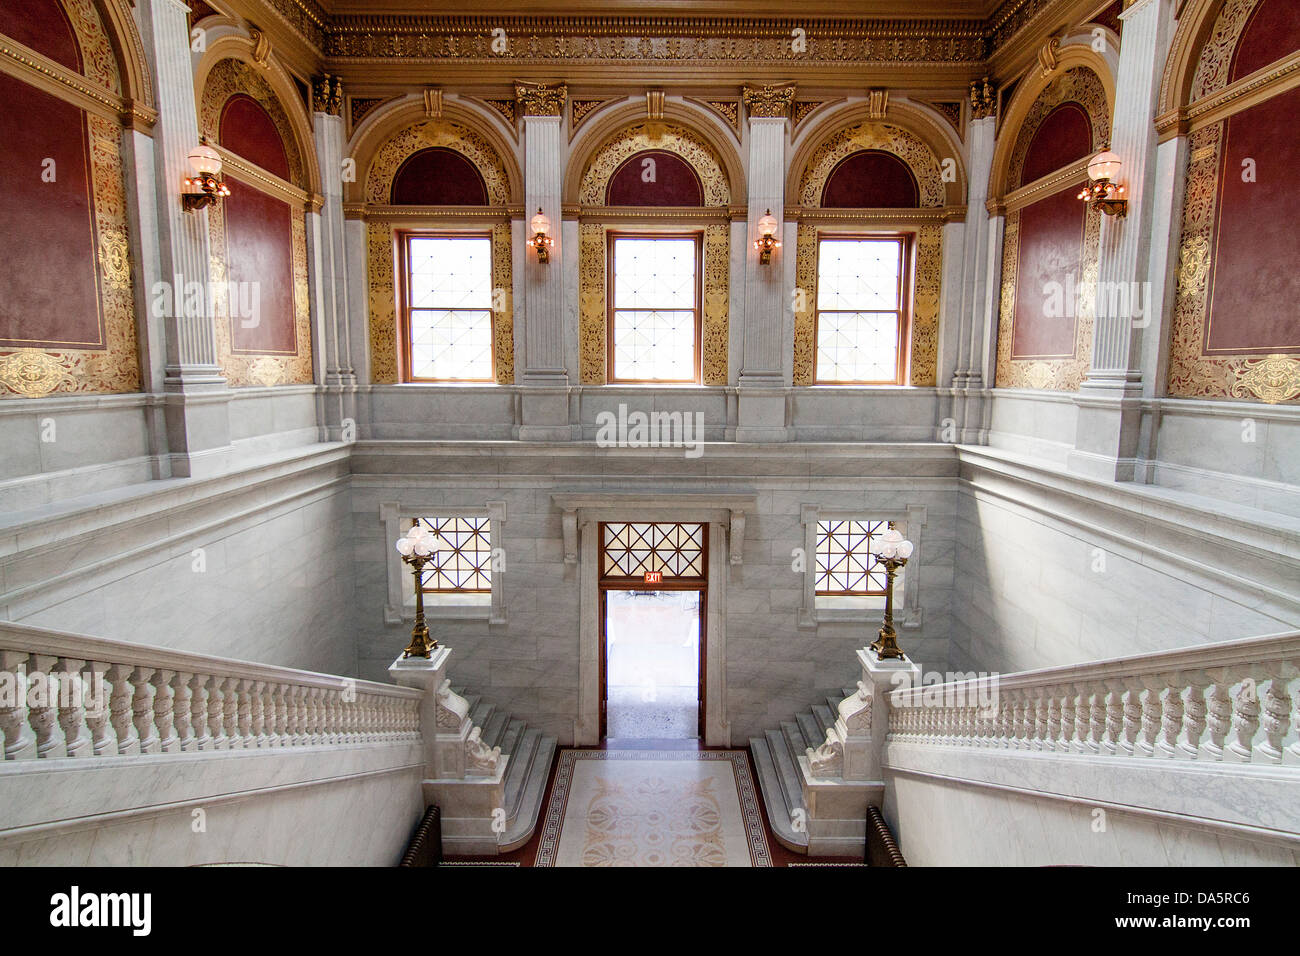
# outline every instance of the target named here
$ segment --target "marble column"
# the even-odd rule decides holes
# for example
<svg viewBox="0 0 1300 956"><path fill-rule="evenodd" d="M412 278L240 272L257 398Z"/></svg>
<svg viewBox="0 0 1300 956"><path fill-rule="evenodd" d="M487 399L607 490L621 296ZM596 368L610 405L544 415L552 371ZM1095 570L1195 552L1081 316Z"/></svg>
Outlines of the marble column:
<svg viewBox="0 0 1300 956"><path fill-rule="evenodd" d="M563 132L563 112L567 91L561 83L554 86L519 84L515 90L524 125L525 179L524 227L527 238L531 239L530 219L540 210L551 222L552 245L548 263L541 263L532 248L526 249L523 289L524 391L518 437L525 440L564 440L573 436L569 422L568 371L565 365L565 325L561 204L562 178L566 156Z"/></svg>
<svg viewBox="0 0 1300 956"><path fill-rule="evenodd" d="M313 222L314 251L313 295L316 306L316 377L321 386L321 423L329 440L346 439L346 422L356 422L356 368L359 363L353 352L348 313L349 291L343 198L342 166L346 146L342 116L342 88L339 78L326 75L315 80L313 94L313 134L320 171L323 200L320 210L309 217Z"/></svg>
<svg viewBox="0 0 1300 956"><path fill-rule="evenodd" d="M956 362L951 385L953 392L952 416L954 427L946 436L962 443L980 443L987 439L984 421L985 390L991 386L986 373L990 323L997 322L990 309L989 284L997 279L989 271L990 242L994 232L990 229L991 216L987 208L988 186L992 165L996 127L991 85L977 88L973 85L971 95L972 115L967 134L967 165L968 189L962 250L962 272L960 314Z"/></svg>
<svg viewBox="0 0 1300 956"><path fill-rule="evenodd" d="M1148 282L1157 142L1154 119L1160 81L1174 26L1174 0L1135 0L1125 8L1110 148L1122 158L1121 179L1126 188L1128 211L1124 218L1105 216L1102 222L1091 368L1075 400L1078 407L1075 447L1069 458L1070 469L1099 478L1128 481L1134 478L1139 435L1142 380L1139 360L1142 330L1150 318L1145 314L1152 298Z"/></svg>
<svg viewBox="0 0 1300 956"><path fill-rule="evenodd" d="M209 309L210 259L207 210L187 211L181 206L182 181L192 174L187 154L199 143L199 136L187 5L177 0L140 0L137 7L142 37L156 80L158 118L153 135L157 202L156 215L160 279L150 291L150 301L163 304L166 336L165 391L166 425L172 475L189 476L224 467L230 436L227 404L216 393L226 392L226 383L217 365L214 318ZM202 308L176 307L192 296L203 303Z"/></svg>
<svg viewBox="0 0 1300 956"><path fill-rule="evenodd" d="M736 441L785 441L787 436L785 388L790 384L785 373L781 346L784 340L785 312L790 306L784 281L786 244L774 250L769 264L761 264L754 243L759 237L757 222L769 209L779 222L784 222L786 150L789 131L788 114L794 94L794 86L746 87L743 98L748 112L749 152L747 208L748 212L742 349Z"/></svg>

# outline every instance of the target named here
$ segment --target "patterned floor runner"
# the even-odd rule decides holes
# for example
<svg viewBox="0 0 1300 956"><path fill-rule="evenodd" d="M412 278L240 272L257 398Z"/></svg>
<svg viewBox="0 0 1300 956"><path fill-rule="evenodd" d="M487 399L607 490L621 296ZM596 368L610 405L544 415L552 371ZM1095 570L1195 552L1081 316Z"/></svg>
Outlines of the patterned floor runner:
<svg viewBox="0 0 1300 956"><path fill-rule="evenodd" d="M561 753L548 813L536 858L536 866L700 866L765 867L773 865L746 751L565 750Z"/></svg>

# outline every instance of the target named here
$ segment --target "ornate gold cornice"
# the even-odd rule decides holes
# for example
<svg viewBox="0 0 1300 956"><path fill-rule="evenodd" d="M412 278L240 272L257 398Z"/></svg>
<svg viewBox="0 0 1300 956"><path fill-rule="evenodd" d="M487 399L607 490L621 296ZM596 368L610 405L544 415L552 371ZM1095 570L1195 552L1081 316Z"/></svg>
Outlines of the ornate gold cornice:
<svg viewBox="0 0 1300 956"><path fill-rule="evenodd" d="M346 203L343 208L345 218L356 220L390 221L409 224L420 222L439 222L468 221L505 222L524 218L525 207L521 204L489 206L410 206L374 205L363 203Z"/></svg>
<svg viewBox="0 0 1300 956"><path fill-rule="evenodd" d="M931 208L826 208L789 205L784 210L784 221L819 224L850 223L857 222L877 224L914 225L933 222L947 223L964 221L966 216L966 205Z"/></svg>
<svg viewBox="0 0 1300 956"><path fill-rule="evenodd" d="M795 95L795 84L774 84L762 86L746 85L742 92L742 99L750 117L767 118L787 118Z"/></svg>
<svg viewBox="0 0 1300 956"><path fill-rule="evenodd" d="M527 116L562 117L567 95L567 88L564 83L550 84L517 82L515 87L516 97L520 115Z"/></svg>

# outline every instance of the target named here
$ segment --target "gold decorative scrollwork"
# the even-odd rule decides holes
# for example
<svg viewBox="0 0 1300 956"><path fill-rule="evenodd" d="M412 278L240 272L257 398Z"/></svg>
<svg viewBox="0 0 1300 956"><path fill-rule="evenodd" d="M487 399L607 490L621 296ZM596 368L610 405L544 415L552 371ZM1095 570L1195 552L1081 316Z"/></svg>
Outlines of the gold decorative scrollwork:
<svg viewBox="0 0 1300 956"><path fill-rule="evenodd" d="M62 361L60 356L32 348L25 348L0 356L0 383L18 395L31 398L42 398L63 386L76 386L76 380L72 369Z"/></svg>
<svg viewBox="0 0 1300 956"><path fill-rule="evenodd" d="M1236 379L1229 393L1234 397L1242 398L1252 396L1270 404L1285 402L1300 398L1300 360L1292 356L1274 354L1261 359L1250 359L1233 369Z"/></svg>
<svg viewBox="0 0 1300 956"><path fill-rule="evenodd" d="M1228 0L1221 9L1200 52L1190 91L1190 100L1194 102L1219 91L1228 85L1233 54L1258 0Z"/></svg>
<svg viewBox="0 0 1300 956"><path fill-rule="evenodd" d="M522 116L562 116L567 94L567 88L563 83L551 85L541 84L516 83L516 99Z"/></svg>
<svg viewBox="0 0 1300 956"><path fill-rule="evenodd" d="M742 98L748 113L751 117L772 117L783 118L788 116L795 93L795 86L791 84L757 86L747 85L742 92Z"/></svg>

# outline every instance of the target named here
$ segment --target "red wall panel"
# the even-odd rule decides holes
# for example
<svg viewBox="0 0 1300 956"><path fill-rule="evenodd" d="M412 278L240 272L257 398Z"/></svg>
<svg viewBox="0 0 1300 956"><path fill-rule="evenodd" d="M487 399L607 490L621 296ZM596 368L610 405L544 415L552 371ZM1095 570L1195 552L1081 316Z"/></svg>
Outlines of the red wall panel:
<svg viewBox="0 0 1300 956"><path fill-rule="evenodd" d="M295 213L288 203L241 183L227 179L232 195L224 200L228 281L239 283L257 283L259 309L257 326L245 327L245 321L232 313L231 324L232 352L240 354L295 354L297 345L293 295L292 218ZM231 312L236 309L232 291Z"/></svg>
<svg viewBox="0 0 1300 956"><path fill-rule="evenodd" d="M1300 13L1295 0L1260 0L1253 11L1234 52L1228 82L1242 78L1300 49Z"/></svg>
<svg viewBox="0 0 1300 956"><path fill-rule="evenodd" d="M919 189L914 176L907 164L892 154L876 150L865 150L850 155L839 162L832 171L823 190L822 203L823 208L914 208L919 205Z"/></svg>
<svg viewBox="0 0 1300 956"><path fill-rule="evenodd" d="M222 146L285 180L290 180L290 170L284 143L274 122L262 106L247 94L236 94L229 99L223 107L219 127L219 136Z"/></svg>
<svg viewBox="0 0 1300 956"><path fill-rule="evenodd" d="M0 32L48 57L63 66L78 73L82 71L80 50L72 27L60 0L12 0L0 4Z"/></svg>
<svg viewBox="0 0 1300 956"><path fill-rule="evenodd" d="M0 348L31 347L101 349L105 344L97 270L97 245L86 120L81 110L5 74L0 74L0 197L0 246L4 254L4 266L0 270ZM42 176L47 158L54 161L55 182L45 182Z"/></svg>
<svg viewBox="0 0 1300 956"><path fill-rule="evenodd" d="M488 205L488 195L482 175L464 155L453 150L434 146L420 151L407 158L394 176L391 196L393 205Z"/></svg>
<svg viewBox="0 0 1300 956"><path fill-rule="evenodd" d="M1019 185L1026 185L1090 155L1092 151L1093 133L1090 119L1082 106L1074 102L1066 102L1055 108L1042 122L1028 145Z"/></svg>
<svg viewBox="0 0 1300 956"><path fill-rule="evenodd" d="M1230 117L1225 123L1217 214L1217 227L1204 341L1204 352L1300 352L1300 273L1296 268L1296 254L1300 247L1300 190L1296 186L1296 170L1300 168L1300 138L1296 134L1295 118L1300 110L1300 88L1295 88ZM1255 160L1255 182L1243 181L1243 160Z"/></svg>
<svg viewBox="0 0 1300 956"><path fill-rule="evenodd" d="M1012 359L1073 357L1075 353L1077 290L1082 268L1086 206L1076 198L1076 187L1070 187L1020 210L1018 259L1012 343ZM1063 293L1064 316L1047 315L1050 283L1058 283Z"/></svg>

